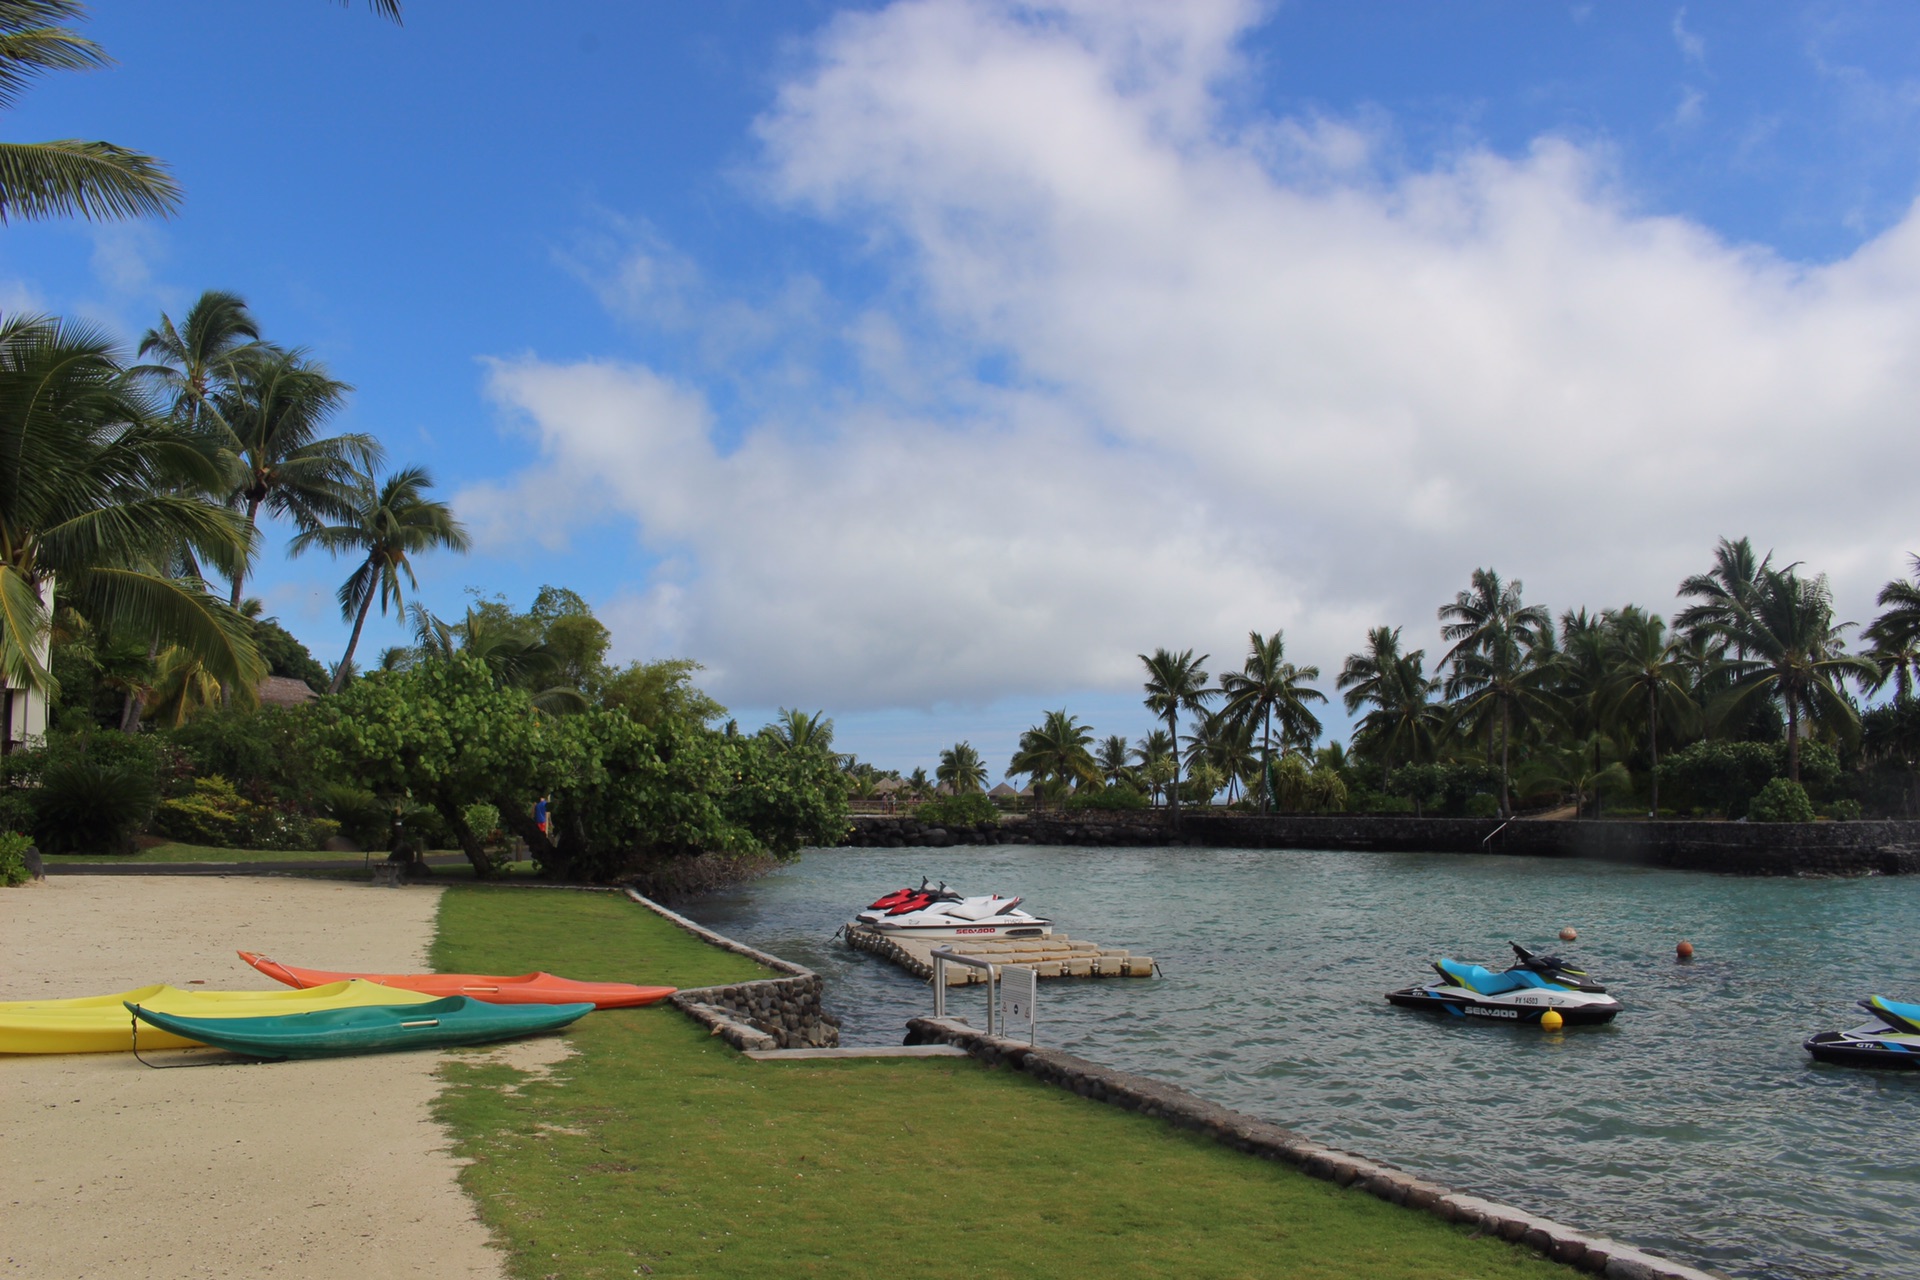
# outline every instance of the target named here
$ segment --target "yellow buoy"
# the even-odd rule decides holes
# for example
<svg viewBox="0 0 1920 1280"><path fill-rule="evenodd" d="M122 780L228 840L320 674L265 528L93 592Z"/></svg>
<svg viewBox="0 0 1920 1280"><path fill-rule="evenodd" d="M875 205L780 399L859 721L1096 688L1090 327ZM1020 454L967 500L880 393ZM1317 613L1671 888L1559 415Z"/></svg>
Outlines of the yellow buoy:
<svg viewBox="0 0 1920 1280"><path fill-rule="evenodd" d="M1563 1017L1555 1010L1550 1008L1542 1014L1540 1024L1543 1030L1552 1031L1559 1030L1563 1024Z"/></svg>

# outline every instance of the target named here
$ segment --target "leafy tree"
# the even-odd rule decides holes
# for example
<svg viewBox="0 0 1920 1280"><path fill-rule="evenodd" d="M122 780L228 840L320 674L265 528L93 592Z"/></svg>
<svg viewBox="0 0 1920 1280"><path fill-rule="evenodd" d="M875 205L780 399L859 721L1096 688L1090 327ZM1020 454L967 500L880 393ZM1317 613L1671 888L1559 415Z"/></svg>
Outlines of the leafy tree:
<svg viewBox="0 0 1920 1280"><path fill-rule="evenodd" d="M1029 775L1037 795L1045 788L1062 791L1071 786L1100 784L1101 772L1090 751L1093 735L1091 728L1082 724L1073 716L1062 709L1046 713L1042 724L1031 727L1021 735L1018 747L1007 768L1005 776Z"/></svg>
<svg viewBox="0 0 1920 1280"><path fill-rule="evenodd" d="M288 547L293 556L318 547L332 554L363 554L365 558L338 592L343 617L354 621L349 644L333 676L329 691L338 693L352 673L352 660L369 608L378 594L383 615L390 605L404 606L404 587L418 588L411 557L439 547L465 551L470 544L468 535L445 504L425 497L433 482L425 469L416 467L396 472L379 484L364 476L355 482L350 494L350 513L340 524L319 526L302 531Z"/></svg>
<svg viewBox="0 0 1920 1280"><path fill-rule="evenodd" d="M1729 713L1754 700L1771 699L1783 706L1787 719L1788 779L1800 783L1800 722L1803 715L1848 737L1858 733L1858 713L1838 683L1849 678L1871 684L1880 673L1871 659L1844 653L1843 633L1847 624L1833 623L1830 589L1824 577L1804 580L1791 570L1764 569L1752 597L1722 628L1737 656L1725 665L1736 680L1725 710Z"/></svg>
<svg viewBox="0 0 1920 1280"><path fill-rule="evenodd" d="M1321 724L1308 708L1310 702L1326 702L1326 696L1309 683L1320 678L1318 666L1300 667L1285 660L1284 633L1278 630L1270 636L1250 632L1250 651L1241 671L1221 674L1220 684L1226 700L1220 712L1230 723L1250 728L1256 721L1261 725L1262 741L1261 768L1264 776L1271 764L1273 719L1279 716L1282 744L1309 745L1321 732ZM1267 812L1270 798L1263 784L1260 811Z"/></svg>
<svg viewBox="0 0 1920 1280"><path fill-rule="evenodd" d="M1732 541L1721 537L1714 552L1714 567L1708 572L1683 579L1677 595L1698 601L1675 617L1676 629L1731 638L1735 629L1753 606L1764 579L1771 571L1771 552L1759 557L1747 537Z"/></svg>
<svg viewBox="0 0 1920 1280"><path fill-rule="evenodd" d="M1167 721L1170 743L1177 743L1179 736L1178 718L1182 711L1205 716L1207 704L1219 695L1219 691L1207 687L1208 675L1203 666L1210 655L1195 656L1191 648L1178 654L1160 647L1151 655L1138 655L1147 671L1145 707L1151 712ZM1170 749L1173 766L1169 795L1174 826L1178 827L1180 796L1178 753Z"/></svg>
<svg viewBox="0 0 1920 1280"><path fill-rule="evenodd" d="M726 716L728 710L693 684L693 675L704 667L693 659L664 659L651 662L635 662L608 674L599 681L602 705L621 712L640 723L656 726L671 723L693 726L705 725Z"/></svg>
<svg viewBox="0 0 1920 1280"><path fill-rule="evenodd" d="M284 628L275 617L250 617L256 649L267 666L270 675L302 680L317 693L325 689L327 681L327 671L313 656L306 646ZM257 604L257 600L242 603Z"/></svg>
<svg viewBox="0 0 1920 1280"><path fill-rule="evenodd" d="M329 520L349 520L356 514L356 482L379 465L385 452L373 437L360 433L322 436L325 422L342 408L352 387L335 379L304 353L255 344L235 354L230 361L233 374L215 397L218 412L210 416L215 442L234 478L229 497L253 527L261 510L289 519L302 531L319 529ZM231 585L231 604L239 604L245 567Z"/></svg>
<svg viewBox="0 0 1920 1280"><path fill-rule="evenodd" d="M1469 590L1458 592L1454 602L1439 609L1442 637L1454 644L1441 661L1451 668L1445 687L1447 698L1455 700L1452 723L1486 731L1488 761L1492 760L1497 736L1500 776L1499 813L1511 816L1509 789L1511 737L1516 726L1551 716L1560 709L1552 691L1551 619L1544 607L1524 605L1522 582L1505 583L1494 569L1475 569Z"/></svg>
<svg viewBox="0 0 1920 1280"><path fill-rule="evenodd" d="M96 627L131 642L180 647L247 700L264 672L245 618L209 594L200 580L155 569L156 549L186 548L219 571L236 571L250 551L250 531L230 513L190 495L218 483L218 470L177 428L158 419L153 406L102 336L82 327L28 316L0 321L0 674L11 686L54 692L41 654L48 642L54 581L65 600Z"/></svg>
<svg viewBox="0 0 1920 1280"><path fill-rule="evenodd" d="M1875 602L1884 610L1862 633L1872 646L1867 655L1878 667L1878 679L1873 683L1876 689L1890 681L1894 684L1896 700L1904 702L1914 699L1915 677L1920 674L1920 556L1911 556L1915 581L1891 580L1882 588Z"/></svg>
<svg viewBox="0 0 1920 1280"><path fill-rule="evenodd" d="M1130 748L1125 735L1115 734L1103 739L1095 753L1095 763L1105 781L1112 786L1131 778Z"/></svg>
<svg viewBox="0 0 1920 1280"><path fill-rule="evenodd" d="M260 339L259 329L244 300L238 294L208 289L197 299L179 326L163 311L159 325L144 334L137 355L156 362L139 366L138 372L157 378L171 393L174 420L197 432L213 434L223 429L216 400L237 382L239 361Z"/></svg>
<svg viewBox="0 0 1920 1280"><path fill-rule="evenodd" d="M1610 699L1610 712L1616 716L1633 709L1644 709L1649 757L1650 817L1657 817L1659 809L1658 735L1663 711L1676 724L1689 720L1699 711L1687 688L1686 669L1678 644L1666 637L1664 621L1630 606L1613 614L1608 654L1612 667L1603 695Z"/></svg>
<svg viewBox="0 0 1920 1280"><path fill-rule="evenodd" d="M1601 802L1606 794L1627 791L1632 785L1631 774L1620 760L1614 743L1603 734L1595 733L1580 741L1562 746L1548 745L1536 751L1519 772L1521 786L1530 790L1549 788L1562 795L1571 797L1578 816L1584 816L1588 799L1594 803L1594 816L1599 817Z"/></svg>
<svg viewBox="0 0 1920 1280"><path fill-rule="evenodd" d="M37 220L73 216L99 221L144 216L168 216L177 209L181 193L163 164L151 157L105 142L68 139L37 143L0 143L0 221ZM49 71L88 71L112 65L112 60L99 46L59 24L80 18L85 10L78 0L0 0L0 111L14 107L30 81Z"/></svg>
<svg viewBox="0 0 1920 1280"><path fill-rule="evenodd" d="M1752 821L1766 823L1793 822L1813 822L1815 818L1813 806L1804 788L1796 781L1785 778L1775 778L1766 784L1750 804L1747 814Z"/></svg>
<svg viewBox="0 0 1920 1280"><path fill-rule="evenodd" d="M1157 802L1175 777L1174 740L1166 730L1154 730L1134 743L1131 752L1138 778L1148 786L1150 797Z"/></svg>
<svg viewBox="0 0 1920 1280"><path fill-rule="evenodd" d="M391 801L407 797L431 807L446 824L479 876L490 875L494 864L464 817L468 805L493 802L502 814L527 812L574 760L550 724L536 712L524 691L500 687L481 661L458 653L447 660L421 664L406 671L363 678L316 707L315 748L322 770L352 781Z"/></svg>
<svg viewBox="0 0 1920 1280"><path fill-rule="evenodd" d="M834 722L822 711L817 711L810 716L798 709L780 708L779 719L761 729L761 735L771 740L781 749L812 750L831 754L834 732Z"/></svg>
<svg viewBox="0 0 1920 1280"><path fill-rule="evenodd" d="M1431 699L1439 684L1424 674L1424 650L1400 653L1400 629L1380 626L1369 631L1366 651L1347 656L1336 686L1344 691L1343 704L1350 715L1371 704L1373 708L1357 724L1356 743L1364 743L1380 759L1383 790L1397 760L1416 762L1431 758L1445 723L1442 711Z"/></svg>
<svg viewBox="0 0 1920 1280"><path fill-rule="evenodd" d="M965 740L941 752L935 778L955 796L983 792L988 770L977 751Z"/></svg>

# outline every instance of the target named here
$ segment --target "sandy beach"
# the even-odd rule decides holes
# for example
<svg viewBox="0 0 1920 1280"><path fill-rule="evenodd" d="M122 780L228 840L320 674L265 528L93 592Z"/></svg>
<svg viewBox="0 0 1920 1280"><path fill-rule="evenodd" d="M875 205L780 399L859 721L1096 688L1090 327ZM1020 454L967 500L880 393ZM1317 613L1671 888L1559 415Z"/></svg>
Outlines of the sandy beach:
<svg viewBox="0 0 1920 1280"><path fill-rule="evenodd" d="M439 1054L401 1054L337 1060L152 1071L127 1053L0 1057L6 1104L0 1110L0 1207L6 1217L0 1276L52 1280L87 1277L285 1277L303 1280L382 1280L387 1277L504 1278L503 1262L455 1181L457 1166L429 1115ZM68 877L0 893L0 1001L91 995L157 982L234 989L274 988L233 954L238 947L317 967L395 971L423 968L440 892L266 877Z"/></svg>

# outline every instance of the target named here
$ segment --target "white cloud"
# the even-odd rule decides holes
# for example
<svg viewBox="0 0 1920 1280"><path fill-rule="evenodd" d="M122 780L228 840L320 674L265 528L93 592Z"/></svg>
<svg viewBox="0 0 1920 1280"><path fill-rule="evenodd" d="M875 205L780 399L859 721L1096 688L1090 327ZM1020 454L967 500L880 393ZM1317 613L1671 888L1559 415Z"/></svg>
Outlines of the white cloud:
<svg viewBox="0 0 1920 1280"><path fill-rule="evenodd" d="M1685 24L1687 8L1683 5L1675 12L1671 25L1672 35L1684 58L1690 62L1697 63L1704 62L1706 54L1704 39L1698 34L1688 29Z"/></svg>
<svg viewBox="0 0 1920 1280"><path fill-rule="evenodd" d="M1855 617L1916 540L1909 489L1920 446L1907 421L1920 386L1920 220L1911 216L1842 262L1806 268L1633 206L1592 153L1548 137L1515 159L1474 152L1426 173L1385 173L1369 160L1368 130L1326 121L1230 120L1219 105L1246 5L1043 5L924 0L836 20L761 124L767 190L790 207L859 232L905 286L847 328L866 374L722 432L700 388L637 365L516 359L494 367L493 392L535 424L550 466L580 502L627 512L669 567L635 589L649 644L707 660L723 700L845 709L1134 686L1139 650L1161 643L1238 655L1247 630L1286 627L1297 656L1334 669L1371 622L1401 622L1428 647L1434 609L1484 563L1525 580L1530 597L1553 605L1666 604L1678 578L1703 566L1715 536L1743 534L1831 572ZM914 390L925 411L900 407L915 357L950 371L997 359L1012 373L988 382L945 373Z"/></svg>

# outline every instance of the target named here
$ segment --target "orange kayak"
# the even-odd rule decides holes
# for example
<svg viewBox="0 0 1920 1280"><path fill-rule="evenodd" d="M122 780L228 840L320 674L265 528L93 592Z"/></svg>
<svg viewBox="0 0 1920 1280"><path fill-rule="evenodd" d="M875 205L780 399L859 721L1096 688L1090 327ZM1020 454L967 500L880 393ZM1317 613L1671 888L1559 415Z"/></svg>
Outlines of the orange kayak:
<svg viewBox="0 0 1920 1280"><path fill-rule="evenodd" d="M424 974L398 975L320 971L287 966L259 954L239 950L238 955L258 971L293 988L309 988L353 978L438 997L463 996L493 1004L553 1004L590 1003L600 1009L642 1006L656 1002L674 993L675 987L577 981L542 973L507 977L461 974Z"/></svg>

